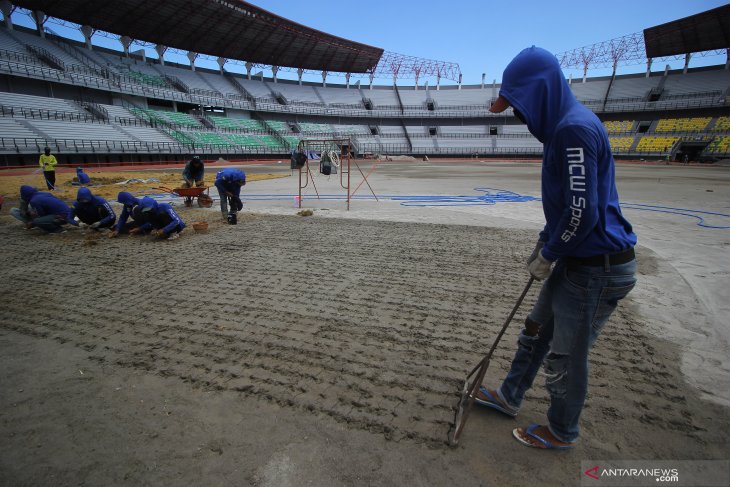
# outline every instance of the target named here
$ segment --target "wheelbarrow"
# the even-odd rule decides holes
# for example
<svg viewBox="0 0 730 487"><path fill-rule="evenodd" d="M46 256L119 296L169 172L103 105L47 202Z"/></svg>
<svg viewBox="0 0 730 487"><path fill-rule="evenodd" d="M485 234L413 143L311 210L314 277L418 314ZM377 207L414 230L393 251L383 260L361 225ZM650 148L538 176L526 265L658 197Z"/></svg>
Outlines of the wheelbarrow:
<svg viewBox="0 0 730 487"><path fill-rule="evenodd" d="M185 198L184 203L186 207L192 207L194 199L197 199L197 203L199 207L208 208L212 206L213 202L212 198L209 195L209 187L200 186L202 187L178 188L173 189L165 187L161 187L155 188L161 191Z"/></svg>

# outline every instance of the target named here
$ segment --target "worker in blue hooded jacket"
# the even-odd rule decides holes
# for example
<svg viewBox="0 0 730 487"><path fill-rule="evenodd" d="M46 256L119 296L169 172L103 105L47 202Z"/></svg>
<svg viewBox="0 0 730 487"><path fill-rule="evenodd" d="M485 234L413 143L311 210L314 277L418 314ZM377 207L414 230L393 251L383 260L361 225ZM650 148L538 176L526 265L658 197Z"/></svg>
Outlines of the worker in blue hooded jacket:
<svg viewBox="0 0 730 487"><path fill-rule="evenodd" d="M117 201L123 205L123 209L113 230L109 236L112 238L121 233L130 233L130 231L144 224L145 220L142 211L140 200L128 192L118 192Z"/></svg>
<svg viewBox="0 0 730 487"><path fill-rule="evenodd" d="M246 184L246 176L243 170L232 168L227 168L218 172L216 176L215 185L218 191L220 198L221 212L224 219L228 218L229 213L228 204L231 208L230 211L233 215L242 209L243 205L240 198L241 187Z"/></svg>
<svg viewBox="0 0 730 487"><path fill-rule="evenodd" d="M93 195L90 189L83 187L77 191L77 199L74 203L74 215L83 223L90 226L92 229L97 230L112 227L116 220L116 215L113 209L106 199Z"/></svg>
<svg viewBox="0 0 730 487"><path fill-rule="evenodd" d="M159 203L150 197L146 196L140 202L142 213L145 223L134 229L130 230L130 235L151 231L152 234L160 238L166 238L169 240L173 240L179 237L179 234L186 226L182 220L174 210L171 205L164 203Z"/></svg>
<svg viewBox="0 0 730 487"><path fill-rule="evenodd" d="M78 182L81 185L85 185L90 183L90 177L84 172L82 167L76 167L76 171Z"/></svg>
<svg viewBox="0 0 730 487"><path fill-rule="evenodd" d="M64 232L63 225L70 224L78 227L78 223L74 219L73 210L66 203L49 193L38 191L31 187L31 190L26 190L24 195L21 196L23 199L27 197L31 220L26 223L27 228L39 228L49 233L60 233Z"/></svg>
<svg viewBox="0 0 730 487"><path fill-rule="evenodd" d="M527 263L531 278L546 281L518 339L518 346L510 370L499 388L481 387L475 402L513 417L517 415L527 390L531 387L538 370L544 365L547 389L550 399L546 425L532 425L515 429L512 434L522 445L545 449L572 449L579 435L579 420L588 388L588 354L596 339L620 300L635 286L636 263L633 249L637 241L631 225L621 213L615 181L615 166L607 134L600 120L574 97L554 55L534 46L519 53L505 69L499 96L489 110L498 114L511 107L515 115L544 146L542 170L542 203L546 224Z"/></svg>
<svg viewBox="0 0 730 487"><path fill-rule="evenodd" d="M33 219L35 215L33 213L29 205L30 200L35 194L39 192L35 187L28 185L22 185L20 188L20 197L19 208L10 208L10 214L17 219L26 224L30 223Z"/></svg>

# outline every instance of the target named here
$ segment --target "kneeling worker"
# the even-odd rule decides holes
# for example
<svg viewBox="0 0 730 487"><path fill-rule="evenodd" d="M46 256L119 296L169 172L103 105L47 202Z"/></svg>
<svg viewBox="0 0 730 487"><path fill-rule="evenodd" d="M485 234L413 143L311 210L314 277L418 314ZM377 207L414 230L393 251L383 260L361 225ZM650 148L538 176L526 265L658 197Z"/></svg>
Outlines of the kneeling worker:
<svg viewBox="0 0 730 487"><path fill-rule="evenodd" d="M26 224L28 229L36 227L40 228L48 233L64 233L63 225L68 224L78 226L78 224L74 219L73 211L67 204L50 193L40 192L36 191L30 198L28 202L31 209L30 214L33 219Z"/></svg>
<svg viewBox="0 0 730 487"><path fill-rule="evenodd" d="M11 208L10 211L11 215L25 224L30 223L34 217L32 210L29 206L30 199L39 191L35 187L27 185L22 185L20 188L20 197L19 208Z"/></svg>
<svg viewBox="0 0 730 487"><path fill-rule="evenodd" d="M163 203L159 203L152 198L146 196L141 201L142 214L145 221L140 227L130 230L130 236L150 230L152 234L160 238L166 238L169 240L173 240L179 237L179 233L185 228L185 224L174 210L171 205Z"/></svg>
<svg viewBox="0 0 730 487"><path fill-rule="evenodd" d="M220 197L221 212L224 219L228 219L229 223L235 224L236 220L236 213L242 209L243 205L240 196L241 187L246 184L246 175L242 170L233 168L227 168L218 172L216 177L215 184ZM230 204L230 213L227 205Z"/></svg>
<svg viewBox="0 0 730 487"><path fill-rule="evenodd" d="M140 205L140 201L130 193L125 191L118 193L117 201L123 205L122 211L116 225L110 235L109 235L111 239L121 233L130 233L132 229L138 228L145 223L144 217L142 213L142 209ZM128 223L127 222L131 216L132 220Z"/></svg>
<svg viewBox="0 0 730 487"><path fill-rule="evenodd" d="M116 220L116 214L105 198L94 196L88 188L83 187L78 190L76 203L74 201L74 214L83 223L90 226L92 229L97 230L104 228L111 228L114 224Z"/></svg>

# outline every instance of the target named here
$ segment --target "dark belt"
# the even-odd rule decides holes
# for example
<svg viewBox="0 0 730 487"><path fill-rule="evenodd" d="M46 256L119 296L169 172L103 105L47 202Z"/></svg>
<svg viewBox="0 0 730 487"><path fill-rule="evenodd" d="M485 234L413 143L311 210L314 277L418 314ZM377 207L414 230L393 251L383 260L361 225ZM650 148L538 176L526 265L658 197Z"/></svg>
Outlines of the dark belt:
<svg viewBox="0 0 730 487"><path fill-rule="evenodd" d="M596 256L580 258L576 257L566 257L565 261L568 268L583 266L595 267L619 265L627 263L635 259L635 253L633 247L619 253L596 255Z"/></svg>

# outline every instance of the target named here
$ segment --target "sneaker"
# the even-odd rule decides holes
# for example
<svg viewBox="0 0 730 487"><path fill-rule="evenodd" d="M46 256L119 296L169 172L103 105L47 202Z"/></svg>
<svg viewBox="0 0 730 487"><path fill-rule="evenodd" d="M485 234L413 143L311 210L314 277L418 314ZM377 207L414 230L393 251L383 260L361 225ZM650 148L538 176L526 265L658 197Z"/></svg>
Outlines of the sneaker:
<svg viewBox="0 0 730 487"><path fill-rule="evenodd" d="M174 240L178 238L179 238L179 233L173 233L166 239L169 240Z"/></svg>

